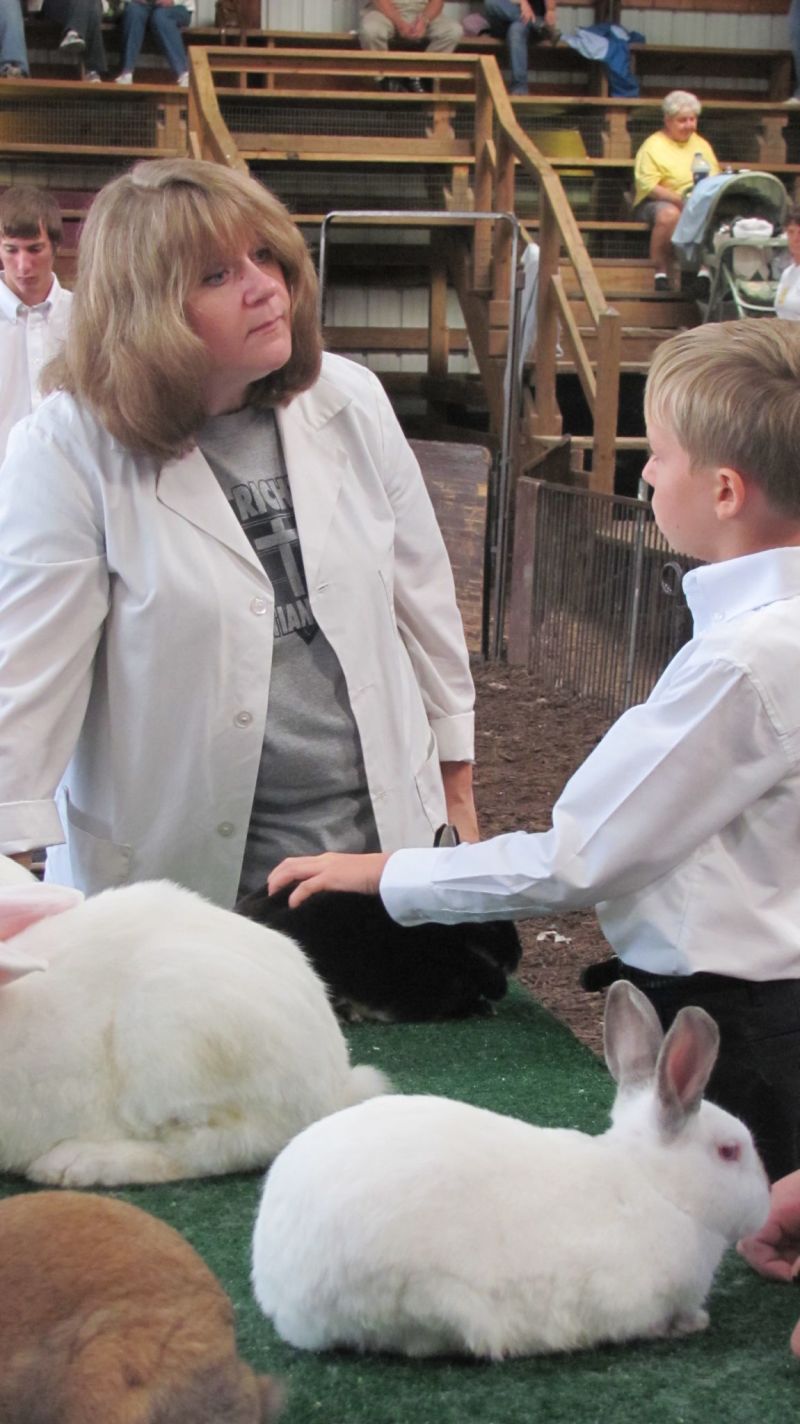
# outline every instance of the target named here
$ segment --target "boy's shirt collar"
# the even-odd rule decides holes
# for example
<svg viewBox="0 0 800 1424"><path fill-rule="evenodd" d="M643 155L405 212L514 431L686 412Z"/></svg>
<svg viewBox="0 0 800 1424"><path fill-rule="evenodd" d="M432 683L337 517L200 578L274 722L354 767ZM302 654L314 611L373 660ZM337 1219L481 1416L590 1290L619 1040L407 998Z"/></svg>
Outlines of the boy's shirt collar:
<svg viewBox="0 0 800 1424"><path fill-rule="evenodd" d="M714 624L731 619L760 607L789 598L800 596L800 547L790 546L761 551L757 553L702 566L687 573L683 580L683 589L693 618L695 634L701 634Z"/></svg>

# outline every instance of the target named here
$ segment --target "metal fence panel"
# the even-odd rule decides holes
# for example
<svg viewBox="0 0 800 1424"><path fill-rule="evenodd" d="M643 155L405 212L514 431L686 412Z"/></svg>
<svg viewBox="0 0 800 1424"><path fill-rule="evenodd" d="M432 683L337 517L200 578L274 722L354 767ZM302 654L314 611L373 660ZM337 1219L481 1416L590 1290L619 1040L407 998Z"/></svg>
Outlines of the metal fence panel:
<svg viewBox="0 0 800 1424"><path fill-rule="evenodd" d="M696 561L675 555L657 528L648 502L542 482L538 489L532 588L532 627L529 664L549 687L596 699L613 715L646 698L671 657L691 635L691 617L681 589L681 577Z"/></svg>

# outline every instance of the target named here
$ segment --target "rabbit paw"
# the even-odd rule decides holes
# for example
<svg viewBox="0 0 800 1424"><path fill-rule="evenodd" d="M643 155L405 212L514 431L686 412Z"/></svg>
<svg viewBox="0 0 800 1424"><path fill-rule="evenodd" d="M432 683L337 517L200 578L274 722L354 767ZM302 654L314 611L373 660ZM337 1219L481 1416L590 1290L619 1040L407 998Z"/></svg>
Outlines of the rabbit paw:
<svg viewBox="0 0 800 1424"><path fill-rule="evenodd" d="M32 1163L26 1173L30 1180L43 1185L73 1187L106 1186L174 1180L185 1174L156 1144L121 1141L96 1142L66 1139Z"/></svg>
<svg viewBox="0 0 800 1424"><path fill-rule="evenodd" d="M653 1335L658 1338L670 1338L700 1332L706 1329L711 1321L708 1312L702 1308L693 1312L689 1311L681 1312L671 1317L661 1326L654 1328Z"/></svg>

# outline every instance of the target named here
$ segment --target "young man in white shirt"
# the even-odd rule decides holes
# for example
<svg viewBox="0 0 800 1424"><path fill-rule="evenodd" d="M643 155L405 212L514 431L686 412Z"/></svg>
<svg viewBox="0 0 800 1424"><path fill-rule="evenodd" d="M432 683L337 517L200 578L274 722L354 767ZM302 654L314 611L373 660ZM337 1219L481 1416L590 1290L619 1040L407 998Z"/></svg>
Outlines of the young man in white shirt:
<svg viewBox="0 0 800 1424"><path fill-rule="evenodd" d="M4 456L10 427L36 407L41 399L40 380L42 369L60 349L66 337L71 293L61 287L52 269L62 234L62 220L58 206L50 193L31 187L10 187L0 198L0 344L0 461Z"/></svg>
<svg viewBox="0 0 800 1424"><path fill-rule="evenodd" d="M800 541L800 324L746 320L685 330L661 346L652 363L644 402L652 453L643 476L652 487L655 521L675 549L708 562L683 580L695 624L694 638L679 651L645 703L626 711L563 789L546 834L518 832L450 850L405 850L392 854L287 859L269 877L271 892L301 880L289 903L324 889L379 892L393 917L403 923L525 917L593 906L619 962L614 969L644 989L666 1023L687 1003L703 1005L720 1024L722 1049L708 1093L752 1127L772 1178L800 1166Z"/></svg>

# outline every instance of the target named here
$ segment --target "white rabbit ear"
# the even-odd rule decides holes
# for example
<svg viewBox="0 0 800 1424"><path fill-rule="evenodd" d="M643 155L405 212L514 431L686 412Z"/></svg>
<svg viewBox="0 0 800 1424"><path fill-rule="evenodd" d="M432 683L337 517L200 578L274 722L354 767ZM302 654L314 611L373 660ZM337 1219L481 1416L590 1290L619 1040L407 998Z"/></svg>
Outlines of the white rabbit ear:
<svg viewBox="0 0 800 1424"><path fill-rule="evenodd" d="M719 1048L719 1031L714 1019L699 1007L691 1006L681 1009L667 1033L659 1058L656 1073L658 1107L662 1129L671 1134L675 1134L682 1129L688 1118L698 1110L707 1083L716 1061Z"/></svg>
<svg viewBox="0 0 800 1424"><path fill-rule="evenodd" d="M637 1087L653 1079L664 1036L656 1011L645 995L626 980L617 980L610 987L607 995L604 1019L604 1052L609 1071L621 1089Z"/></svg>
<svg viewBox="0 0 800 1424"><path fill-rule="evenodd" d="M48 966L45 962L34 960L22 951L16 949L11 945L0 943L0 987L33 972L46 970Z"/></svg>
<svg viewBox="0 0 800 1424"><path fill-rule="evenodd" d="M36 883L0 886L0 941L10 940L25 929L47 917L59 914L79 904L83 898L82 892L70 887Z"/></svg>

